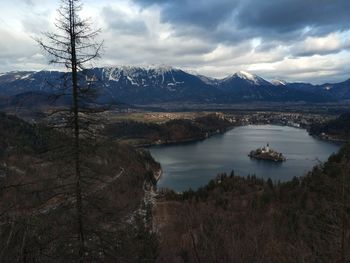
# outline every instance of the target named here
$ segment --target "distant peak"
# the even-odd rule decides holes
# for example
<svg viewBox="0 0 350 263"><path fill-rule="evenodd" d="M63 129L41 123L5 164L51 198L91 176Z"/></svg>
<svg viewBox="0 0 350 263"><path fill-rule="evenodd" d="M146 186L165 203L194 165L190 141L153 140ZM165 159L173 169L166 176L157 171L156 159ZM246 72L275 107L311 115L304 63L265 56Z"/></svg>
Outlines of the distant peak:
<svg viewBox="0 0 350 263"><path fill-rule="evenodd" d="M257 76L248 72L244 71L238 71L238 72L233 75L235 75L241 78L252 80L256 79Z"/></svg>
<svg viewBox="0 0 350 263"><path fill-rule="evenodd" d="M233 78L238 78L244 80L245 80L256 85L265 85L269 84L267 81L260 77L254 74L250 73L246 71L238 71L230 77L229 77L226 79Z"/></svg>

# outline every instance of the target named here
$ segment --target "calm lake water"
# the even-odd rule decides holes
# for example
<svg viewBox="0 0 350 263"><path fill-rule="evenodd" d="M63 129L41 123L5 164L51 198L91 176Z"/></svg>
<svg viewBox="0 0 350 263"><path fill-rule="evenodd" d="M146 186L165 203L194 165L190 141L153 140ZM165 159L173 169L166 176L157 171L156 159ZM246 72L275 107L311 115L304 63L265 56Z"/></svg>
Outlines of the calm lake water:
<svg viewBox="0 0 350 263"><path fill-rule="evenodd" d="M300 176L304 174L321 161L325 161L333 153L337 152L341 145L333 143L319 140L309 136L306 130L283 126L267 125L250 125L248 126L238 127L223 134L211 137L203 141L177 145L151 147L150 151L153 157L162 165L163 175L158 183L158 187L165 187L180 191L190 188L195 189L206 184L219 173L225 172L229 173L233 169L237 175L245 176L255 174L259 177L270 178L275 181L286 181L291 179L295 176ZM283 153L288 161L281 163L272 163L264 161L252 160L247 155L250 151L267 144L265 143L270 143L270 148Z"/></svg>

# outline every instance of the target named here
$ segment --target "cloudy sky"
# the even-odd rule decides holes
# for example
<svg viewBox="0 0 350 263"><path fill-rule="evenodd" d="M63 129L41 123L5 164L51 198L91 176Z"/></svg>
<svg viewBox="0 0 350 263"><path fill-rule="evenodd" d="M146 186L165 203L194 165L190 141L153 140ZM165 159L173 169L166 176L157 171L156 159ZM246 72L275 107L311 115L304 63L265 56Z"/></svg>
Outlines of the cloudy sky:
<svg viewBox="0 0 350 263"><path fill-rule="evenodd" d="M106 41L102 59L95 64L99 66L128 65L144 66L149 65L169 65L213 77L223 77L240 70L250 71L267 79L282 79L290 81L306 81L316 83L341 81L350 78L350 0L169 0L85 0L82 16L91 18L97 28L103 29L100 38ZM1 0L0 17L0 72L19 70L39 70L52 68L33 39L42 32L55 30L53 24L57 15L56 10L59 5L59 0Z"/></svg>

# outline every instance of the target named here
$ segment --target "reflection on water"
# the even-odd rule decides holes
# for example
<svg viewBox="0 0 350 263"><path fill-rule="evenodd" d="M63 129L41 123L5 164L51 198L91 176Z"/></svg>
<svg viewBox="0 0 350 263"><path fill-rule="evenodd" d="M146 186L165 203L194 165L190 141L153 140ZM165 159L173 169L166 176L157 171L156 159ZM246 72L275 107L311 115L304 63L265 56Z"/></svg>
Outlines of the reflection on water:
<svg viewBox="0 0 350 263"><path fill-rule="evenodd" d="M290 127L269 125L250 125L233 129L222 135L217 135L203 141L178 145L164 146L158 146L150 148L151 153L156 160L161 163L163 171L163 176L159 182L157 187L166 187L171 188L177 191L181 191L190 188L195 189L205 184L219 173L225 172L229 173L232 169L237 174L244 176L255 174L260 177L269 178L276 181L284 181L289 180L294 176L300 176L304 174L321 161L325 161L331 154L337 152L340 146L330 142L321 141L309 136L305 130ZM266 144L270 144L271 148L279 152L282 152L287 159L285 163L272 163L264 161L251 160L247 155L250 151Z"/></svg>

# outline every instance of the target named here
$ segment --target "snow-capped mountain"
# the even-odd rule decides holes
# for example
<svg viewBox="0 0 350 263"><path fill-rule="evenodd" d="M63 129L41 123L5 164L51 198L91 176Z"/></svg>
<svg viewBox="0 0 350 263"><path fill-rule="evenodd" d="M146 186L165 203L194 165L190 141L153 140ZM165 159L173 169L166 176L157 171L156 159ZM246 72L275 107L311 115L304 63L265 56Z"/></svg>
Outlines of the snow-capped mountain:
<svg viewBox="0 0 350 263"><path fill-rule="evenodd" d="M149 68L136 67L122 66L123 67L107 68L102 68L101 76L103 80L119 82L120 83L125 82L127 85L130 84L133 86L143 87L156 86L160 86L171 89L171 87L182 83L176 80L176 78L179 73L186 73L174 68L169 67Z"/></svg>
<svg viewBox="0 0 350 263"><path fill-rule="evenodd" d="M218 88L225 94L223 98L228 101L287 101L310 100L301 92L297 92L293 90L285 89L281 89L274 85L268 81L258 76L244 71L241 71L234 74L219 81L219 85Z"/></svg>
<svg viewBox="0 0 350 263"><path fill-rule="evenodd" d="M274 81L270 82L256 75L247 72L241 71L222 79L216 79L194 74L172 67L138 67L121 66L117 67L110 67L89 69L81 73L80 84L85 85L88 81L97 91L98 95L96 101L103 104L108 103L120 102L132 104L143 104L173 102L212 103L228 103L250 101L322 101L350 99L350 80L345 82L336 84L314 85L306 83L289 83L282 81ZM54 71L41 71L37 72L13 72L0 74L0 97L7 97L29 92L60 93L69 81L66 73Z"/></svg>
<svg viewBox="0 0 350 263"><path fill-rule="evenodd" d="M262 86L271 85L271 83L270 83L264 79L258 76L245 71L240 71L232 75L221 80L221 83L234 82L235 82L238 84L242 83L242 84L246 85L249 84L253 86Z"/></svg>
<svg viewBox="0 0 350 263"><path fill-rule="evenodd" d="M168 67L151 67L147 68L135 67L118 67L114 68L97 68L86 71L87 75L96 77L100 82L96 81L102 92L101 100L107 101L111 98L124 102L141 104L158 102L181 101L202 101L208 99L213 100L216 96L216 89L210 85L205 83L198 77L176 68Z"/></svg>
<svg viewBox="0 0 350 263"><path fill-rule="evenodd" d="M40 71L36 72L30 71L26 71L24 72L11 72L4 74L0 76L0 95L15 95L21 93L32 91L45 91L50 92L57 89L62 86L63 78L65 74L63 72L53 71Z"/></svg>
<svg viewBox="0 0 350 263"><path fill-rule="evenodd" d="M240 71L236 73L223 79L219 80L220 85L219 86L220 89L226 91L240 91L244 92L244 90L255 87L269 86L273 85L271 83L256 75L248 73L249 72Z"/></svg>

